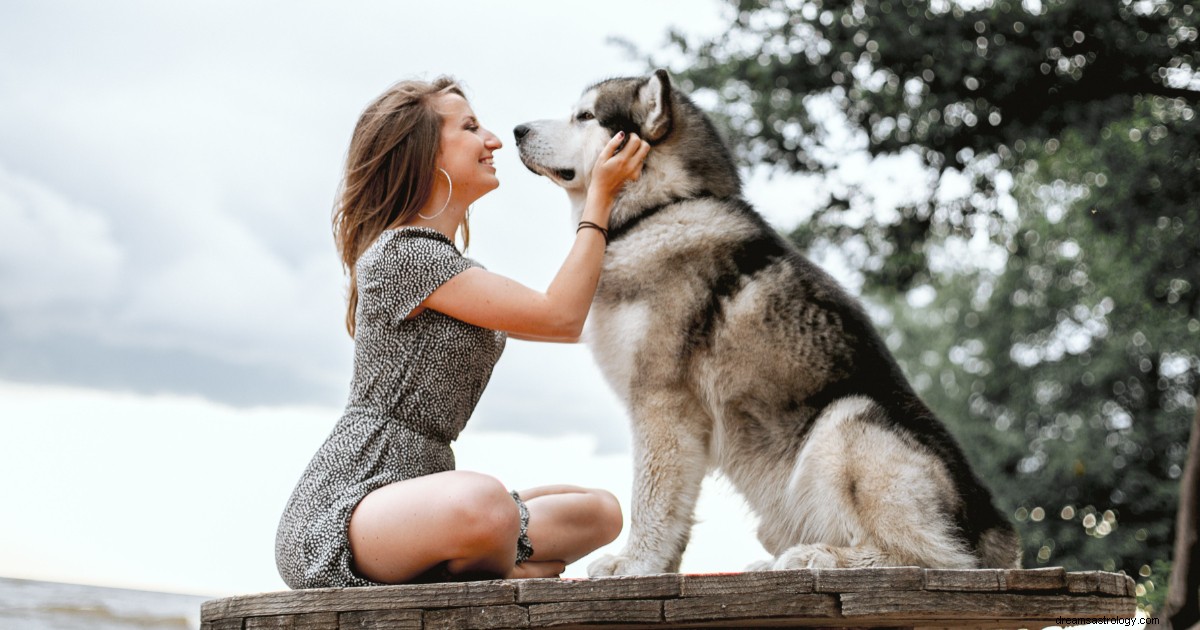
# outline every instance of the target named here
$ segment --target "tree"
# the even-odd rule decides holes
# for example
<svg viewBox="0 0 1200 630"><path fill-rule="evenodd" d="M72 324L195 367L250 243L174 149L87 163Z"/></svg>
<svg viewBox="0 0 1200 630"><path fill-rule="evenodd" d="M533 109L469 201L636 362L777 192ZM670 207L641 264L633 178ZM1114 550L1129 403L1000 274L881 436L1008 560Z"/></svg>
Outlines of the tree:
<svg viewBox="0 0 1200 630"><path fill-rule="evenodd" d="M1164 264L1151 245L1173 252L1187 247L1194 236L1184 223L1200 217L1181 209L1184 220L1150 221L1141 234L1111 234L1099 228L1096 193L1064 184L1070 172L1062 155L1103 155L1106 144L1089 154L1065 140L1055 154L1044 156L1015 179L1020 211L1007 244L1012 248L1001 269L933 273L930 283L937 291L929 304L915 307L885 285L867 293L895 313L889 337L901 362L933 407L956 428L974 462L990 476L1002 503L1019 520L1028 566L1062 565L1072 569L1122 569L1144 578L1145 604L1162 602L1163 560L1169 556L1176 484L1184 465L1187 422L1195 408L1198 358L1194 341L1200 328L1195 312L1171 307L1179 298L1154 293ZM1116 202L1138 190L1128 184L1146 176L1139 168L1127 168L1107 181L1102 194ZM1132 162L1122 151L1137 148L1123 128L1113 159ZM933 261L946 255L933 246Z"/></svg>
<svg viewBox="0 0 1200 630"><path fill-rule="evenodd" d="M1181 485L1180 504L1176 524L1177 531L1167 610L1170 625L1180 630L1187 628L1194 630L1200 626L1200 536L1198 530L1200 526L1200 409L1193 420L1189 445L1189 456Z"/></svg>
<svg viewBox="0 0 1200 630"><path fill-rule="evenodd" d="M1123 569L1146 578L1140 586L1154 603L1170 551L1173 509L1200 378L1200 229L1200 125L1195 122L1200 86L1196 71L1200 13L1192 4L1153 0L933 1L911 0L732 1L728 31L700 42L672 34L683 86L714 102L741 159L795 173L828 173L847 149L833 140L849 134L851 147L877 157L908 152L919 155L929 186L924 199L883 213L853 187L835 194L793 237L814 252L834 251L850 237L864 244L865 294L889 311L888 342L932 406L951 423L1003 504L1021 523L1028 565ZM983 252L1002 262L992 267L961 258ZM952 183L968 182L966 194L946 195ZM933 294L919 309L912 297Z"/></svg>
<svg viewBox="0 0 1200 630"><path fill-rule="evenodd" d="M965 170L989 158L999 158L993 168L975 174L981 197L950 207L937 208L932 194L924 205L903 209L902 220L882 225L873 220L866 225L873 251L918 247L939 223L971 230L968 214L995 214L993 172L1019 168L1028 149L1071 130L1090 142L1147 97L1172 100L1185 110L1183 123L1191 122L1200 88L1195 72L1200 14L1192 5L1155 1L1033 0L1040 9L1036 14L1009 0L971 3L984 6L970 11L947 0L831 0L734 2L729 31L713 39L694 43L678 32L671 37L686 61L678 75L688 87L708 87L714 92L740 156L750 163L768 163L796 172L822 172L832 165L827 139L843 124L858 132L858 141L874 156L915 149L937 175ZM905 288L922 280L925 263L918 256L888 279ZM852 199L833 199L833 212L854 205ZM831 103L841 116L833 120L820 112Z"/></svg>

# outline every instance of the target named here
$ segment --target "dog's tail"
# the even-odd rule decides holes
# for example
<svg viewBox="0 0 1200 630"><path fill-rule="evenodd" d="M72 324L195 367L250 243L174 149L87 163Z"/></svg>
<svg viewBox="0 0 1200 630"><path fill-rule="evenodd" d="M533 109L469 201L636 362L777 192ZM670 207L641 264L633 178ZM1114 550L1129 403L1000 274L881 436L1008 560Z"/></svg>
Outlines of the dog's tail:
<svg viewBox="0 0 1200 630"><path fill-rule="evenodd" d="M1019 538L1011 525L1005 521L984 531L980 537L976 553L979 558L981 568L1021 569L1021 547Z"/></svg>

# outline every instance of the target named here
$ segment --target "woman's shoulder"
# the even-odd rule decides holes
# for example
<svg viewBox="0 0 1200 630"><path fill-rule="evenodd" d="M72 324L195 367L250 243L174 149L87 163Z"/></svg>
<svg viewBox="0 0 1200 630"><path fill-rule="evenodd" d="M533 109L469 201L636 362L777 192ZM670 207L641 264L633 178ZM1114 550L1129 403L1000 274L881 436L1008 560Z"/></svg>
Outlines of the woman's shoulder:
<svg viewBox="0 0 1200 630"><path fill-rule="evenodd" d="M454 276L475 265L460 254L449 238L437 231L427 228L402 228L384 231L359 259L356 264L360 308L366 311L383 311L403 319L436 289Z"/></svg>
<svg viewBox="0 0 1200 630"><path fill-rule="evenodd" d="M398 263L412 264L427 260L463 258L450 239L440 232L431 228L402 226L404 227L385 230L360 257L357 264L361 268L383 264L388 265Z"/></svg>

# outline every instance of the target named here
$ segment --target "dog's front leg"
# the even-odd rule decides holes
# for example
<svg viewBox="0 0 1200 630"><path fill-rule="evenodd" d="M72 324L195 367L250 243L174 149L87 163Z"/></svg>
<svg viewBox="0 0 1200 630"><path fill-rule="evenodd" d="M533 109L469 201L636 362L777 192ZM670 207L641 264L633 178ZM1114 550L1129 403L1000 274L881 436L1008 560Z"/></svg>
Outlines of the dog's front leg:
<svg viewBox="0 0 1200 630"><path fill-rule="evenodd" d="M624 550L620 554L601 557L589 566L589 574L594 577L614 575L649 574L677 571L692 528L696 503L708 465L711 424L700 407L689 394L681 392L662 392L644 396L642 403L632 406L635 467L630 534Z"/></svg>

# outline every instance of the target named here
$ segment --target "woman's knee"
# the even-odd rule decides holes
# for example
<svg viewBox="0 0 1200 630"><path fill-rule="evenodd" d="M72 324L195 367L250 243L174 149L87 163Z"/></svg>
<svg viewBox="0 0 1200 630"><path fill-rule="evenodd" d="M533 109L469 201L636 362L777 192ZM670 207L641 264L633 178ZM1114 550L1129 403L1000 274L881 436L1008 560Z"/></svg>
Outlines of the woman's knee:
<svg viewBox="0 0 1200 630"><path fill-rule="evenodd" d="M588 490L594 504L593 509L596 519L598 535L603 541L601 545L610 543L620 535L623 527L623 515L619 500L610 492L599 489Z"/></svg>
<svg viewBox="0 0 1200 630"><path fill-rule="evenodd" d="M501 553L506 554L510 549L515 554L516 540L520 532L521 521L518 507L507 488L496 478L477 473L464 473L454 494L453 522L463 546L462 554L466 557Z"/></svg>

